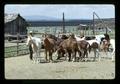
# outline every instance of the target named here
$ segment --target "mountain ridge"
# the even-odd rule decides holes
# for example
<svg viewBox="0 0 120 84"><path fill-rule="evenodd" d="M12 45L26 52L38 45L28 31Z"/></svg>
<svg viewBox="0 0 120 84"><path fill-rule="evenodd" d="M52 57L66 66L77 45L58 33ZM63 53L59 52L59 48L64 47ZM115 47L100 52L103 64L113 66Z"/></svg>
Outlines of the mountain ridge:
<svg viewBox="0 0 120 84"><path fill-rule="evenodd" d="M33 15L31 16L24 16L22 17L26 19L26 21L62 21L62 17L60 18L53 17L47 16ZM82 20L93 20L91 19L67 19L65 18L66 21L76 21L79 20L77 21ZM104 20L110 20L108 19L112 20L110 19L116 19L114 18L100 18ZM96 18L95 20L97 20Z"/></svg>

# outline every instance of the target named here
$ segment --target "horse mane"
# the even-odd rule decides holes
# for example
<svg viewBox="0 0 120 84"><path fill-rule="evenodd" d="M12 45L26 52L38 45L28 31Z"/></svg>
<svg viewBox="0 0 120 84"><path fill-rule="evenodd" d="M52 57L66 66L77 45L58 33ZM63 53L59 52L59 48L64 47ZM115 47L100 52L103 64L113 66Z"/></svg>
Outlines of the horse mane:
<svg viewBox="0 0 120 84"><path fill-rule="evenodd" d="M50 43L48 39L48 37L44 39L45 44L46 43Z"/></svg>

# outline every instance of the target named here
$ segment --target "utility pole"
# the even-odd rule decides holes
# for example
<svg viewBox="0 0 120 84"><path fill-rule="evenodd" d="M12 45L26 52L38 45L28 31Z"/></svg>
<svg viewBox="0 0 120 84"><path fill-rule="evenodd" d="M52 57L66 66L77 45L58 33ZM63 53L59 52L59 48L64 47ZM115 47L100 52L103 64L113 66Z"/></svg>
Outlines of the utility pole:
<svg viewBox="0 0 120 84"><path fill-rule="evenodd" d="M105 23L104 25L104 21L101 19L100 18L95 12L94 13L98 18L105 27L106 29L106 35L107 33L107 27Z"/></svg>
<svg viewBox="0 0 120 84"><path fill-rule="evenodd" d="M19 13L17 19L18 17L17 22L16 26L17 24L17 55L18 57L19 47L19 39L20 27L19 16L20 16Z"/></svg>
<svg viewBox="0 0 120 84"><path fill-rule="evenodd" d="M64 11L63 14L63 28L62 32L65 33L65 22L64 15Z"/></svg>
<svg viewBox="0 0 120 84"><path fill-rule="evenodd" d="M94 16L94 11L93 13L93 35L95 35L95 24L94 21L95 23L94 19L95 17Z"/></svg>

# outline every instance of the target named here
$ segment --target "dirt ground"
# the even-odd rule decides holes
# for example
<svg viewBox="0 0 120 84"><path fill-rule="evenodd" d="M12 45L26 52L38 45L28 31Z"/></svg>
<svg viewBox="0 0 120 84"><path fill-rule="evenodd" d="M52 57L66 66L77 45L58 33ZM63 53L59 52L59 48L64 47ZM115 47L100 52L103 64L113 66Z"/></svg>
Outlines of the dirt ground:
<svg viewBox="0 0 120 84"><path fill-rule="evenodd" d="M85 62L70 62L62 60L59 61L55 61L55 63L46 63L44 62L45 58L44 57L44 53L42 53L41 63L35 63L29 59L29 55L26 55L17 57L5 58L5 79L114 79L115 77L115 61L112 62L110 58L105 56L103 52L101 55L102 57L100 63L97 59L95 62L91 61ZM93 55L93 52L91 52L89 56L90 57L94 56ZM92 58L89 58L89 60L92 60ZM55 57L54 60L56 59Z"/></svg>

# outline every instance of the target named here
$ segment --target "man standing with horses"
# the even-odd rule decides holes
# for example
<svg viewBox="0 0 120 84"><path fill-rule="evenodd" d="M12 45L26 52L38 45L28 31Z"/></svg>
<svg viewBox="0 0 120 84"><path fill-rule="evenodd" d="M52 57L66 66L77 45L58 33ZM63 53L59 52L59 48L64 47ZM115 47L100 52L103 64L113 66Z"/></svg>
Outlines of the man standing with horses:
<svg viewBox="0 0 120 84"><path fill-rule="evenodd" d="M29 45L30 56L30 60L33 60L33 52L32 47L33 46ZM33 37L33 32L31 31L30 30L29 35Z"/></svg>

